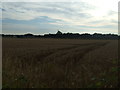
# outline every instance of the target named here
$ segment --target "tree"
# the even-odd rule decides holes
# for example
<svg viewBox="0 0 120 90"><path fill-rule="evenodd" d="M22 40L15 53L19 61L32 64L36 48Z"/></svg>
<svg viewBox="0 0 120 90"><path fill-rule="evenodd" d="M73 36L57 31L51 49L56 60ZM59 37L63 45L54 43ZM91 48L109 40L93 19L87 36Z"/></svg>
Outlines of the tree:
<svg viewBox="0 0 120 90"><path fill-rule="evenodd" d="M62 34L62 32L58 30L59 31L55 34Z"/></svg>

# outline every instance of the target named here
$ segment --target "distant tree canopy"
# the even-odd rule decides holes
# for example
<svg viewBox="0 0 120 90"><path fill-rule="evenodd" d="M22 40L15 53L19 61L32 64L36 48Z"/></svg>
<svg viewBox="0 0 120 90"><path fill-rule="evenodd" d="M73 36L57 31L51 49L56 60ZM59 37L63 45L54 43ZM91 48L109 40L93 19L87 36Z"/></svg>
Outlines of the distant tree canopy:
<svg viewBox="0 0 120 90"><path fill-rule="evenodd" d="M62 34L62 32L58 30L59 31L55 34Z"/></svg>
<svg viewBox="0 0 120 90"><path fill-rule="evenodd" d="M33 34L29 33L25 34L23 35L25 36L35 36Z"/></svg>
<svg viewBox="0 0 120 90"><path fill-rule="evenodd" d="M70 32L66 33L62 33L62 32L58 30L56 34L50 34L38 35L34 35L30 33L29 33L22 35L7 35L1 34L2 37L6 37L21 38L67 38L82 39L119 39L120 37L120 36L119 36L115 34L106 34L96 33L92 34L86 33L82 34L76 33L68 33Z"/></svg>

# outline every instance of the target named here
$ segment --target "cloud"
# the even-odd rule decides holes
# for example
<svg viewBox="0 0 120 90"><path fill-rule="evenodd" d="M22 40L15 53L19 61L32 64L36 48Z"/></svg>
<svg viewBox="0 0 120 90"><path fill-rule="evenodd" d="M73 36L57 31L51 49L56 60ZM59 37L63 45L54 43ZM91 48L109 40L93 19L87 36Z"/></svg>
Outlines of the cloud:
<svg viewBox="0 0 120 90"><path fill-rule="evenodd" d="M117 27L117 12L113 9L105 8L103 9L104 6L99 6L103 4L101 3L96 5L88 0L86 1L81 0L80 2L36 2L4 2L2 6L3 16L3 21L5 21L5 20L7 21L2 23L8 23L6 22L12 23L16 22L20 24L28 23L28 24L36 26L35 24L42 26L42 25L48 27L51 31L53 28L55 29L61 26L64 26L65 29L75 30L75 29L79 31L79 28L77 27L86 28L89 32L88 28L93 28L97 30L97 28L101 31L105 32L102 29L106 28L113 29L113 32L115 32L118 30L114 28ZM71 29L69 28L70 26L71 28ZM108 7L110 7L109 5Z"/></svg>
<svg viewBox="0 0 120 90"><path fill-rule="evenodd" d="M88 7L86 5L86 8L84 4L83 2L79 4L82 5L79 7L76 7L76 5L78 6L78 4L76 3L20 3L20 4L21 6L18 5L19 3L3 3L3 8L7 9L7 11L2 13L4 14L3 18L9 18L19 20L27 20L34 19L40 16L47 15L45 14L56 16L56 14L61 16L64 17L68 17L68 16L72 18L74 18L76 15L78 19L78 17L83 17L81 18L86 17L84 18L89 17L89 14L88 13L84 13L83 11L84 9L85 11L85 7L87 11ZM83 7L84 7L84 8L80 8Z"/></svg>
<svg viewBox="0 0 120 90"><path fill-rule="evenodd" d="M4 23L6 24L3 23L2 25L3 29L2 33L27 33L27 31L32 31L37 29L35 28L37 27L28 25L20 24L16 24Z"/></svg>

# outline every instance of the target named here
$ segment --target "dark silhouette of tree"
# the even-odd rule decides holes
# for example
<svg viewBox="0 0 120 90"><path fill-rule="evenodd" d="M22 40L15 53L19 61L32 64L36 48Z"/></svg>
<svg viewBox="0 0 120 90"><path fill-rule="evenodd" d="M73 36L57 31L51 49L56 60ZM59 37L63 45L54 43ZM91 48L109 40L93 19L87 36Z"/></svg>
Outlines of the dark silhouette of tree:
<svg viewBox="0 0 120 90"><path fill-rule="evenodd" d="M7 34L9 35L2 34L1 33L2 37L6 37L21 38L67 38L82 39L119 39L120 37L120 36L119 36L115 34L106 34L96 33L92 34L86 33L82 34L76 33L68 33L70 32L66 33L62 33L62 32L58 30L59 31L55 34L52 34L48 33L50 34L38 35L34 35L30 33L29 33L22 35L11 35Z"/></svg>
<svg viewBox="0 0 120 90"><path fill-rule="evenodd" d="M24 34L24 37L30 37L28 38L33 37L34 37L34 35L30 33L26 33L28 34Z"/></svg>
<svg viewBox="0 0 120 90"><path fill-rule="evenodd" d="M60 34L58 35L62 34L62 32L58 30L59 31L55 34Z"/></svg>
<svg viewBox="0 0 120 90"><path fill-rule="evenodd" d="M35 36L33 34L29 33L28 34L24 34L24 36Z"/></svg>

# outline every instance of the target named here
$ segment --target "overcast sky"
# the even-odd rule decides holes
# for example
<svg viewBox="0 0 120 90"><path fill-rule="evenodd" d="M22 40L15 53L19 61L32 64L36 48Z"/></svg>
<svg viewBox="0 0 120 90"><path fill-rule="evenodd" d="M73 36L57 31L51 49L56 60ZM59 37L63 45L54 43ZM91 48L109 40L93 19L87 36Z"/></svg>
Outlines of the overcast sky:
<svg viewBox="0 0 120 90"><path fill-rule="evenodd" d="M117 34L118 32L118 0L79 0L79 2L73 2L74 0L67 2L2 2L2 6L0 8L2 11L2 33L17 34L31 33L36 34L55 33L59 30L63 32L64 33L70 32L75 33L113 33Z"/></svg>

